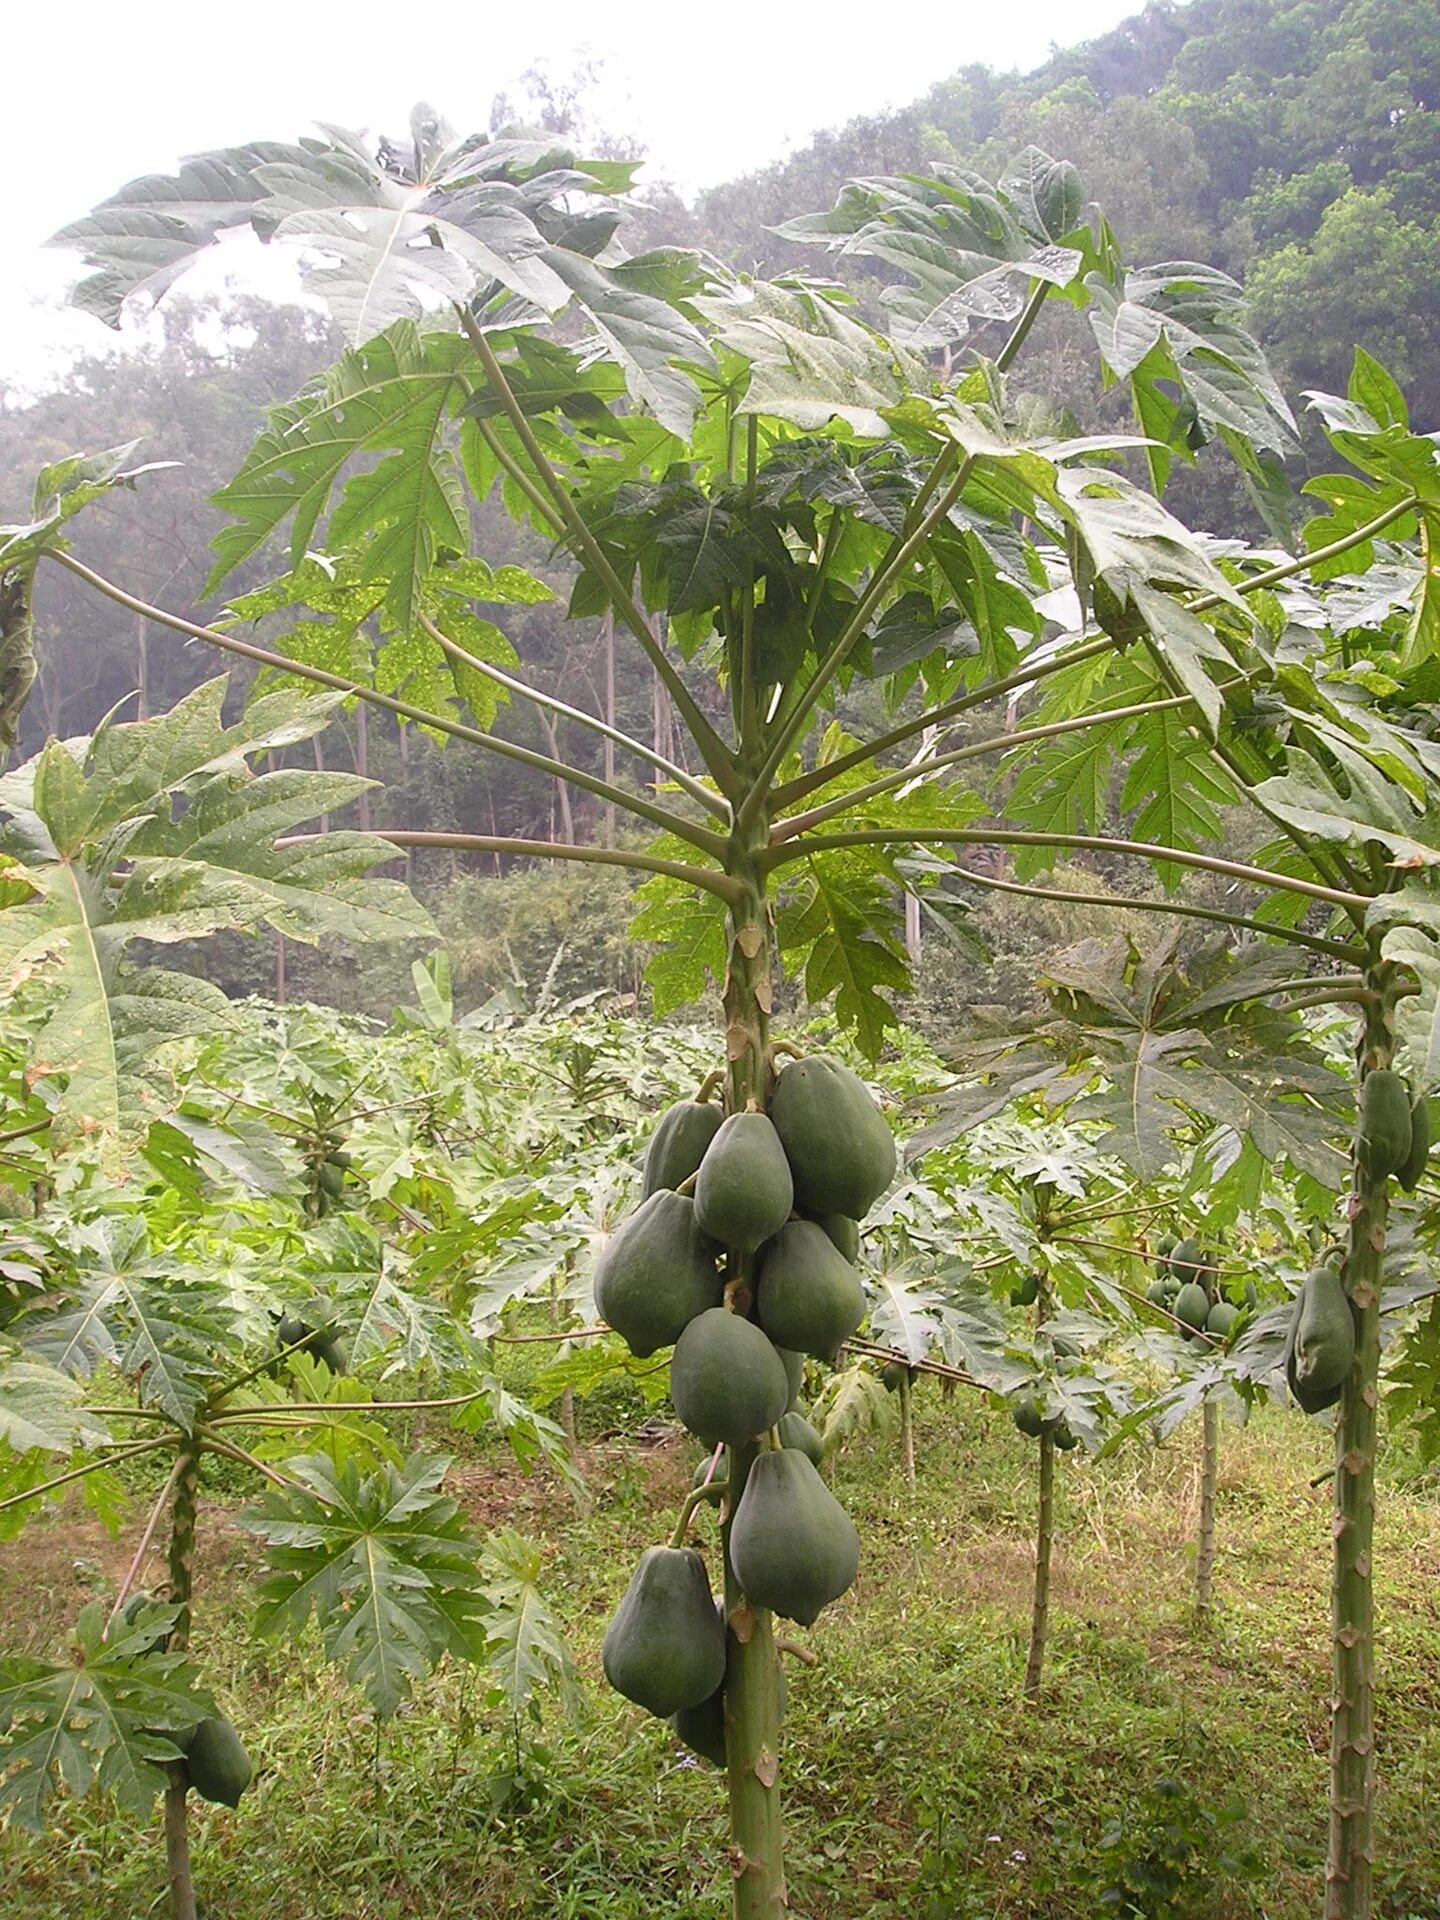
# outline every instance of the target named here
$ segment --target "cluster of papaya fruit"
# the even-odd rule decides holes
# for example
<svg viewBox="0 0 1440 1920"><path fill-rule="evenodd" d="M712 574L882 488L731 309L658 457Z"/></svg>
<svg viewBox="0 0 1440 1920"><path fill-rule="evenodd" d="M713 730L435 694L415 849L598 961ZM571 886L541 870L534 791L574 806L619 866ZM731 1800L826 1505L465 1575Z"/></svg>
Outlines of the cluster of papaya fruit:
<svg viewBox="0 0 1440 1920"><path fill-rule="evenodd" d="M1366 1074L1361 1084L1361 1101L1356 1140L1357 1157L1362 1173L1377 1180L1394 1176L1407 1193L1415 1190L1428 1162L1431 1140L1431 1117L1429 1103L1422 1097L1413 1099L1403 1075L1388 1069L1376 1069Z"/></svg>
<svg viewBox="0 0 1440 1920"><path fill-rule="evenodd" d="M806 1358L831 1363L865 1316L865 1299L856 1268L861 1221L895 1176L894 1136L866 1086L838 1060L817 1054L786 1064L775 1079L768 1114L754 1104L727 1116L706 1099L680 1101L663 1114L646 1153L641 1204L606 1242L593 1275L597 1310L639 1358L673 1344L669 1392L680 1421L708 1447L738 1448L765 1437L771 1443L753 1459L728 1525L731 1568L748 1604L808 1625L853 1582L858 1567L859 1535L819 1473L821 1438L798 1404ZM698 1551L674 1545L647 1548L605 1636L601 1655L607 1679L624 1697L673 1722L682 1741L722 1765L727 1630Z"/></svg>
<svg viewBox="0 0 1440 1920"><path fill-rule="evenodd" d="M1284 1362L1288 1385L1298 1405L1309 1415L1321 1412L1338 1403L1353 1363L1356 1343L1355 1315L1344 1278L1339 1249L1333 1249L1307 1275L1295 1299L1285 1349ZM1375 1069L1362 1079L1355 1154L1363 1176L1371 1181L1395 1178L1406 1191L1415 1190L1428 1162L1431 1140L1431 1112L1425 1098L1413 1098L1404 1077L1391 1069Z"/></svg>
<svg viewBox="0 0 1440 1920"><path fill-rule="evenodd" d="M1160 1242L1156 1254L1157 1276L1148 1289L1147 1298L1189 1329L1196 1346L1228 1341L1243 1315L1258 1307L1258 1291L1253 1280L1246 1280L1243 1306L1226 1297L1219 1283L1218 1263L1194 1237L1181 1238L1167 1237Z"/></svg>
<svg viewBox="0 0 1440 1920"><path fill-rule="evenodd" d="M1079 1442L1065 1415L1053 1415L1048 1412L1046 1397L1042 1389L1033 1389L1020 1394L1011 1407L1013 1422L1019 1432L1029 1438L1038 1439L1047 1435L1061 1451L1073 1451Z"/></svg>
<svg viewBox="0 0 1440 1920"><path fill-rule="evenodd" d="M342 1197L347 1173L352 1165L352 1155L343 1147L344 1135L334 1130L323 1130L302 1143L306 1170L304 1209L307 1220L320 1220L337 1205Z"/></svg>

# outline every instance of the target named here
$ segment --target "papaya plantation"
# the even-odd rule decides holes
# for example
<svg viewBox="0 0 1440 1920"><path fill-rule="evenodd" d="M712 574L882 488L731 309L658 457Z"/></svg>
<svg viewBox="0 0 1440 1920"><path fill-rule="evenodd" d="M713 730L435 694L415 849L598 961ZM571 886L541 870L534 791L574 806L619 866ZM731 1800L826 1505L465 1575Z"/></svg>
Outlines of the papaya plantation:
<svg viewBox="0 0 1440 1920"><path fill-rule="evenodd" d="M227 1911L226 1872L272 1875L264 1912L863 1914L1398 1916L1435 1899L1424 1784L1435 1622L1433 1468L1440 1445L1440 1311L1428 1101L1440 1084L1439 428L1362 349L1343 394L1287 395L1247 326L1241 285L1213 266L1134 257L1071 163L1028 145L986 175L955 163L855 180L781 229L814 268L769 279L647 236L630 164L558 138L462 134L420 105L404 138L258 135L125 185L57 236L88 262L77 304L123 328L238 228L291 255L342 348L275 408L219 494L205 622L95 566L86 530L160 482L147 448L55 451L0 545L0 739L14 742L56 582L222 664L174 706L49 741L0 776L0 1437L0 1553L68 1554L67 1614L54 1631L11 1613L0 1671L0 1885L36 1914ZM526 981L460 1012L426 888L478 869L615 869L650 969L646 1003ZM332 747L361 721L593 803L613 831L509 834L493 808L417 825ZM359 955L415 990L390 1023L222 992L193 957L242 936ZM1032 967L1028 994L954 994L941 1047L905 1024L917 968L952 948L982 983L995 904L1088 917ZM630 650L663 728L542 688L513 639L533 608ZM1202 447L1230 463L1248 524L1199 529L1171 508ZM1320 1611L1258 1628L1253 1568L1294 1554ZM1269 1711L1208 1689L1284 1681L1296 1753L1279 1792ZM334 1766L354 1769L346 1832L281 1812ZM1031 385L1034 342L1061 339L1081 399ZM1164 1588L1140 1572L1148 1486L1164 1487ZM1134 1736L1149 1770L1112 1804L1111 1748ZM1112 1566L1113 1605L1075 1599L1091 1555ZM1243 1488L1276 1475L1267 1535Z"/></svg>

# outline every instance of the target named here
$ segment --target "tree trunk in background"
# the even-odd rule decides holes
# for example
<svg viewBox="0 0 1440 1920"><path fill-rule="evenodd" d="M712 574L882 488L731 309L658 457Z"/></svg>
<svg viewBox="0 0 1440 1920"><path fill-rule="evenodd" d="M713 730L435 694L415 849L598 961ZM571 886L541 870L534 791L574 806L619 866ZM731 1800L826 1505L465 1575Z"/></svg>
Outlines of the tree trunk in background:
<svg viewBox="0 0 1440 1920"><path fill-rule="evenodd" d="M363 778L368 778L368 740L366 706L362 701L356 708L356 771ZM358 798L358 823L361 832L370 831L370 803L368 790L362 790Z"/></svg>
<svg viewBox="0 0 1440 1920"><path fill-rule="evenodd" d="M1196 1566L1196 1612L1199 1623L1205 1628L1211 1624L1213 1573L1215 1554L1215 1510L1218 1473L1219 1412L1212 1398L1206 1398L1202 1410L1203 1429L1199 1524Z"/></svg>
<svg viewBox="0 0 1440 1920"><path fill-rule="evenodd" d="M576 845L576 833L568 783L557 778L553 783L558 811L558 829L555 837L564 844ZM544 708L536 708L536 716L545 739L546 749L551 759L561 759L558 731Z"/></svg>
<svg viewBox="0 0 1440 1920"><path fill-rule="evenodd" d="M604 654L604 719L611 728L615 727L615 642L613 610L607 609L602 621L602 634ZM604 811L604 845L614 847L617 835L617 813L615 803L608 802ZM603 777L608 783L614 784L616 767L614 741L607 736L603 742Z"/></svg>
<svg viewBox="0 0 1440 1920"><path fill-rule="evenodd" d="M1333 1663L1330 1793L1330 1839L1326 1875L1324 1920L1369 1920L1373 1910L1374 1634L1373 1549L1381 1298L1388 1213L1388 1179L1367 1174L1355 1155L1344 1277L1356 1324L1356 1351L1336 1417L1332 1577ZM1358 1044L1358 1083L1373 1071L1393 1066L1396 973L1377 958L1366 972L1372 994Z"/></svg>

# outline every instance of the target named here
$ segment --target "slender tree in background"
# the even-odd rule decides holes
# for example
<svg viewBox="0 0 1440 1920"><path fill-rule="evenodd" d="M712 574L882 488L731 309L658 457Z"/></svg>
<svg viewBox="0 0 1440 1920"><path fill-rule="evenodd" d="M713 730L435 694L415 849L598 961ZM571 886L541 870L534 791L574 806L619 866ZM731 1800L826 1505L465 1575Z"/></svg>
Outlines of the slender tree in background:
<svg viewBox="0 0 1440 1920"><path fill-rule="evenodd" d="M1003 848L1022 892L1062 849L1148 866L1165 890L1136 908L1201 917L1288 949L1311 997L1358 1002L1366 1019L1361 1075L1390 1069L1396 1004L1420 1010L1410 1033L1418 1090L1429 1084L1436 1007L1434 749L1414 720L1415 677L1440 647L1440 465L1391 381L1362 356L1348 398L1316 404L1351 472L1312 487L1324 507L1294 556L1213 550L1158 502L1173 469L1211 437L1226 444L1278 538L1291 521L1282 465L1297 430L1221 272L1188 263L1132 271L1071 166L1028 148L993 183L959 168L851 184L832 211L789 222L785 237L883 266L882 331L827 281L756 282L671 248L624 257L626 164L571 155L550 141L460 139L423 107L405 139L372 144L346 133L197 156L173 178L140 180L60 235L94 264L77 297L106 320L158 296L221 229L249 224L274 244L297 244L308 280L350 342L340 361L279 410L219 499L235 522L218 537L212 589L289 527L287 569L206 626L135 596L69 550L67 522L87 496L71 473L0 552L21 633L36 566L59 567L134 616L529 768L617 810L643 846L391 828L389 844L620 865L644 876L638 931L661 943L656 1007L719 986L728 1113L765 1110L776 1070L770 1022L782 967L875 1053L906 982L904 892L968 891L986 878L957 864L971 848ZM646 773L639 791L563 761L496 735L499 700L535 700L493 618L546 594L530 575L471 556L469 504L492 497L573 560L572 614L607 614L651 667L688 742L688 759L598 723ZM1370 1551L1384 1181L1357 1171L1346 1281L1361 1331L1337 1426L1335 1746L1327 1920L1369 1915L1372 1645ZM771 1615L747 1604L729 1551L731 1521L759 1455L755 1439L732 1447L721 1537L731 1644L724 1696L737 1917L758 1920L787 1906L779 1805L779 1694ZM1048 305L1098 347L1101 378L1129 397L1139 429L1076 437L1023 401L1009 375ZM1296 635L1288 582L1370 569L1381 557L1395 577L1380 620L1395 672L1387 692L1312 615ZM1227 1120L1263 1154L1288 1150L1265 1088L1228 1087ZM732 1249L726 1306L754 1312L753 1254ZM1121 763L1129 832L1099 832L1110 771ZM850 715L872 683L884 696L886 723L861 733ZM989 707L995 731L956 746L955 723ZM1221 907L1182 892L1187 874L1225 883ZM563 314L584 332L575 345L548 330ZM326 846L280 840L278 857Z"/></svg>

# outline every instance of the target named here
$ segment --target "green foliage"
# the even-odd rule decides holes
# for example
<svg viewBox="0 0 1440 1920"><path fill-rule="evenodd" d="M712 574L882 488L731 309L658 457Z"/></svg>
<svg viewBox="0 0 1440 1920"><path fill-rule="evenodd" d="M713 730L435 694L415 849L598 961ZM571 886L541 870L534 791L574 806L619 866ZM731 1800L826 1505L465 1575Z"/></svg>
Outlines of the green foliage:
<svg viewBox="0 0 1440 1920"><path fill-rule="evenodd" d="M75 1796L98 1786L129 1813L144 1817L167 1784L164 1764L179 1758L177 1739L212 1709L208 1695L199 1689L197 1670L181 1654L155 1654L149 1648L158 1621L153 1611L136 1624L107 1639L102 1603L91 1602L75 1621L72 1657L57 1665L28 1655L0 1659L0 1767L5 1771L0 1801L19 1824L37 1832L46 1824L49 1800L62 1785Z"/></svg>
<svg viewBox="0 0 1440 1920"><path fill-rule="evenodd" d="M257 1624L262 1632L298 1634L312 1617L317 1619L329 1656L341 1662L381 1715L391 1713L408 1697L415 1680L448 1653L474 1662L485 1656L488 1612L472 1580L477 1544L453 1500L438 1490L448 1462L444 1457L414 1458L403 1467L363 1475L355 1464L312 1454L288 1462L289 1488L268 1491L242 1522L266 1544L270 1570L261 1582Z"/></svg>

